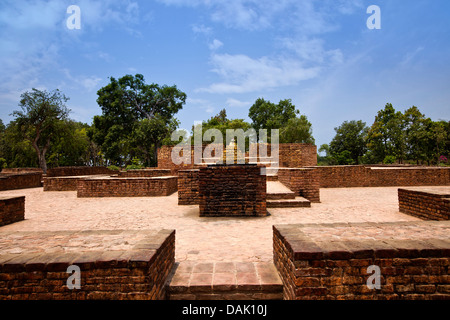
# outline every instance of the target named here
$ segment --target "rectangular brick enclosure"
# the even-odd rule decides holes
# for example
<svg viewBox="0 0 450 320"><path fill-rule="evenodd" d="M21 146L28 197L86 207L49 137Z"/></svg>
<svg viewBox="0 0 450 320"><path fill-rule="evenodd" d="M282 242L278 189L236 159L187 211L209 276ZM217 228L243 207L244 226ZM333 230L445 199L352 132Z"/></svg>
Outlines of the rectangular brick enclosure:
<svg viewBox="0 0 450 320"><path fill-rule="evenodd" d="M43 300L147 300L166 299L166 282L174 266L175 230L153 231L149 230L131 231L113 230L115 231L71 231L49 232L0 232L0 300ZM68 282L72 284L72 273L67 273L68 266L79 266L80 288L69 289Z"/></svg>
<svg viewBox="0 0 450 320"><path fill-rule="evenodd" d="M244 164L242 165L210 165L199 169L199 200L200 216L267 216L266 203L266 176L261 174L261 170L262 166L254 164Z"/></svg>
<svg viewBox="0 0 450 320"><path fill-rule="evenodd" d="M398 189L399 211L425 220L450 220L450 187L444 187L438 188L434 187L433 189L422 188L408 189Z"/></svg>
<svg viewBox="0 0 450 320"><path fill-rule="evenodd" d="M423 221L417 222L368 223L353 223L302 225L281 225L273 227L274 243L274 262L281 276L284 286L284 299L315 300L350 300L369 299L373 300L408 299L428 300L433 299L450 299L450 222ZM368 288L367 283L376 283L370 278L375 272L367 269L371 266L379 267L380 274L380 288Z"/></svg>
<svg viewBox="0 0 450 320"><path fill-rule="evenodd" d="M24 195L19 197L0 197L0 227L5 225L24 220L25 210L25 199Z"/></svg>
<svg viewBox="0 0 450 320"><path fill-rule="evenodd" d="M150 177L130 178L108 177L97 177L82 179L78 180L77 191L77 197L138 197L161 196L168 196L177 191L177 176L165 176L163 177Z"/></svg>

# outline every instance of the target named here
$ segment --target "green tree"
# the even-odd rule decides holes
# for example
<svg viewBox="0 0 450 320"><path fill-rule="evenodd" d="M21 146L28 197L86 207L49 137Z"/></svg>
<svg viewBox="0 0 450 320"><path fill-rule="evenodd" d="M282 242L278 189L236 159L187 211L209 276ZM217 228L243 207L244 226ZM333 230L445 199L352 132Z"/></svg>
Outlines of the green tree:
<svg viewBox="0 0 450 320"><path fill-rule="evenodd" d="M28 91L22 94L19 104L21 111L15 111L11 114L14 116L19 129L24 139L30 142L36 153L39 166L45 174L47 171L47 166L46 155L52 143L57 139L60 132L60 121L66 120L70 111L65 104L69 99L57 89L50 92L38 90L33 88L32 91Z"/></svg>
<svg viewBox="0 0 450 320"><path fill-rule="evenodd" d="M392 105L388 103L383 110L380 110L375 118L375 121L369 130L367 138L368 147L371 151L372 155L377 162L381 162L388 156L394 156L401 162L405 159L406 153L406 143L404 127L405 125L403 114L401 112L397 112Z"/></svg>
<svg viewBox="0 0 450 320"><path fill-rule="evenodd" d="M173 128L174 121L173 117L182 107L186 100L186 94L173 86L146 84L143 75L137 73L135 76L127 75L117 80L111 76L109 84L99 90L97 101L102 110L102 115L94 118L93 127L88 134L101 148L106 158L114 164L121 165L125 163L129 163L134 156L133 151L133 130L138 129L141 133L135 133L134 137L138 139L144 129L149 134L148 138L150 141L144 145L140 145L140 149L146 147L145 156L153 151L153 158L157 159L157 150ZM147 119L147 121L139 126L139 121Z"/></svg>
<svg viewBox="0 0 450 320"><path fill-rule="evenodd" d="M301 143L314 144L315 140L312 134L312 126L305 115L301 115L298 117L294 117L289 119L285 125L281 127L280 134L280 143Z"/></svg>
<svg viewBox="0 0 450 320"><path fill-rule="evenodd" d="M346 121L339 126L340 127L335 128L336 134L330 143L329 150L331 157L337 157L344 158L341 154L345 151L349 151L344 156L352 159L352 164L360 164L360 158L365 154L367 150L366 145L366 139L368 132L368 128L365 122L359 120L357 121L353 120L351 121ZM345 160L346 164L350 161Z"/></svg>

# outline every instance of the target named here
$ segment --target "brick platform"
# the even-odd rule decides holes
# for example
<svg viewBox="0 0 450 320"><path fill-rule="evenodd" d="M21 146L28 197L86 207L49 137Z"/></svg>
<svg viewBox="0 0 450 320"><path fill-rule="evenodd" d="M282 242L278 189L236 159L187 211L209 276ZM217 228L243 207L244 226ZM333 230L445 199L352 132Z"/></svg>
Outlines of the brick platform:
<svg viewBox="0 0 450 320"><path fill-rule="evenodd" d="M140 197L163 196L168 196L177 191L177 176L166 176L164 177L148 177L134 178L102 177L90 178L78 180L77 191L77 197Z"/></svg>
<svg viewBox="0 0 450 320"><path fill-rule="evenodd" d="M42 172L27 172L29 173L7 174L0 173L0 191L20 189L41 187L42 185L41 181L42 177Z"/></svg>
<svg viewBox="0 0 450 320"><path fill-rule="evenodd" d="M153 177L168 176L172 176L172 170L168 169L161 169L154 168L150 169L139 169L133 170L119 171L118 173L118 177Z"/></svg>
<svg viewBox="0 0 450 320"><path fill-rule="evenodd" d="M282 283L273 264L269 262L264 263L236 262L205 262L185 261L178 264L177 268L168 288L168 298L171 300L281 300L283 295Z"/></svg>
<svg viewBox="0 0 450 320"><path fill-rule="evenodd" d="M358 299L382 300L391 299L450 299L450 222L438 222L353 223L302 225L281 225L273 227L274 241L274 261L284 283L284 299L316 300L325 299L351 300ZM368 278L373 274L367 272L368 266L377 265L381 271L381 289L369 289L367 285Z"/></svg>
<svg viewBox="0 0 450 320"><path fill-rule="evenodd" d="M29 300L39 299L64 300L86 300L90 299L101 300L153 300L166 298L166 281L174 266L175 230L151 231L124 231L116 230L112 231L10 232L0 232L0 299ZM70 290L66 284L70 274L66 270L71 264L80 267L81 288Z"/></svg>
<svg viewBox="0 0 450 320"><path fill-rule="evenodd" d="M267 216L266 203L266 179L265 175L261 175L261 170L262 166L249 164L243 165L209 165L199 170L199 200L200 216L216 216Z"/></svg>
<svg viewBox="0 0 450 320"><path fill-rule="evenodd" d="M424 188L416 189L398 189L399 211L425 220L450 220L450 187L435 188L431 189Z"/></svg>
<svg viewBox="0 0 450 320"><path fill-rule="evenodd" d="M72 167L61 167L51 168L47 170L47 177L66 176L78 176L108 174L106 175L118 173L115 171L111 170L106 167L96 166L98 167L80 166L74 166Z"/></svg>
<svg viewBox="0 0 450 320"><path fill-rule="evenodd" d="M50 177L43 177L43 191L77 191L78 181L82 179L91 178L96 176L72 176ZM96 177L108 177L105 175L99 175Z"/></svg>
<svg viewBox="0 0 450 320"><path fill-rule="evenodd" d="M5 225L24 220L25 210L25 196L19 197L0 197L0 227Z"/></svg>

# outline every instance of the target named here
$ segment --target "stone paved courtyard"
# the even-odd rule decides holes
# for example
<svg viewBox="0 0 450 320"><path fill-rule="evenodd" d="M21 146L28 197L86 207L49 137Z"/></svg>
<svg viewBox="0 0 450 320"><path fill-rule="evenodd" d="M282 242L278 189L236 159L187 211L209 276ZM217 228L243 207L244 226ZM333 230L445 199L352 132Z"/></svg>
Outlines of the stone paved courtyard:
<svg viewBox="0 0 450 320"><path fill-rule="evenodd" d="M198 206L177 206L177 193L167 197L125 198L77 198L76 192L43 192L42 188L16 190L0 192L0 196L26 196L25 220L0 228L0 238L4 243L0 243L2 250L6 249L6 239L12 240L1 235L17 231L103 230L113 230L176 229L176 261L202 261L227 262L232 261L255 262L268 262L273 260L273 251L272 226L283 224L316 223L369 222L419 221L421 220L398 212L397 187L377 188L321 189L321 204L312 204L312 208L278 208L268 209L270 215L266 217L252 218L202 218L198 216ZM434 228L428 228L421 231L421 237L436 237ZM50 245L31 239L27 244L28 248ZM360 236L370 237L370 230L358 230ZM83 244L86 239L75 239ZM417 230L411 230L412 235L417 234ZM117 245L123 245L118 238L113 240L118 240ZM27 248L15 247L16 251ZM408 234L402 235L408 239Z"/></svg>

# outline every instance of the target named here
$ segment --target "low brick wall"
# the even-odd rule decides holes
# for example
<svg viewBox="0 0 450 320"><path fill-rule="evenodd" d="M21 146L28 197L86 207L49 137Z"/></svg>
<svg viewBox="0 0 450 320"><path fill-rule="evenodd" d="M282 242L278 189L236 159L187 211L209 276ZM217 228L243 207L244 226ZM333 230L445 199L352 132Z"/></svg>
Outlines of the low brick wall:
<svg viewBox="0 0 450 320"><path fill-rule="evenodd" d="M4 248L0 251L0 300L157 300L166 299L166 292L167 280L174 266L175 260L175 230L163 230L158 232L154 231L124 231L124 241L132 237L142 239L127 249L105 250L96 251L75 249L69 252L27 252L19 254L7 254L8 250ZM96 239L100 237L99 245L108 241L113 241L121 231L85 231L77 233L71 232L37 232L2 234L2 238L14 237L14 241L21 236L26 241L31 238L39 242L45 243L45 238L52 238L56 236L60 239L87 238ZM71 264L80 268L80 289L69 289L67 283L71 274L66 271ZM65 245L71 246L69 242Z"/></svg>
<svg viewBox="0 0 450 320"><path fill-rule="evenodd" d="M168 169L138 169L134 170L118 171L118 177L152 177L167 176L171 176L172 174L172 170Z"/></svg>
<svg viewBox="0 0 450 320"><path fill-rule="evenodd" d="M96 176L63 176L59 177L43 177L43 191L77 191L78 181L82 179L91 178ZM108 177L105 175L98 175L97 177L101 176Z"/></svg>
<svg viewBox="0 0 450 320"><path fill-rule="evenodd" d="M282 225L273 227L274 262L284 283L284 300L365 300L418 299L422 300L439 299L450 299L450 240L448 234L448 223L437 222L433 225L429 222L417 222L413 223L372 223L358 224ZM380 288L369 288L368 284L377 284L370 278L374 273L369 266L377 266L380 271ZM415 235L407 240L398 234L410 232L415 230ZM424 229L429 236L425 238L419 238ZM346 231L348 235L346 239L336 240L343 237ZM385 238L375 239L384 234ZM368 237L360 236L367 233Z"/></svg>
<svg viewBox="0 0 450 320"><path fill-rule="evenodd" d="M77 197L135 197L168 196L177 191L177 177L173 176L166 176L168 177L138 178L124 178L102 177L80 179L77 183Z"/></svg>
<svg viewBox="0 0 450 320"><path fill-rule="evenodd" d="M38 168L3 168L0 172L4 174L10 174L27 173L34 172L43 173L42 169Z"/></svg>
<svg viewBox="0 0 450 320"><path fill-rule="evenodd" d="M0 227L5 225L24 220L25 212L25 196L21 196L19 197L0 197Z"/></svg>
<svg viewBox="0 0 450 320"><path fill-rule="evenodd" d="M199 200L200 216L267 216L266 203L266 176L261 174L261 169L264 166L247 164L248 165L212 165L199 169Z"/></svg>
<svg viewBox="0 0 450 320"><path fill-rule="evenodd" d="M29 172L31 173L11 174L6 174L0 173L0 191L9 190L20 189L42 187L42 172Z"/></svg>
<svg viewBox="0 0 450 320"><path fill-rule="evenodd" d="M110 170L106 167L96 167L81 166L77 167L63 167L51 168L47 170L47 177L68 176L82 176L88 175L111 174L117 174L117 171Z"/></svg>
<svg viewBox="0 0 450 320"><path fill-rule="evenodd" d="M278 180L286 186L298 196L303 197L314 203L320 203L320 184L318 175L316 169L308 169L302 168L296 169L278 168Z"/></svg>
<svg viewBox="0 0 450 320"><path fill-rule="evenodd" d="M447 190L413 189L398 189L399 211L425 220L450 220L450 186Z"/></svg>
<svg viewBox="0 0 450 320"><path fill-rule="evenodd" d="M338 188L361 187L377 187L400 186L435 186L450 185L450 168L418 167L394 167L390 166L384 167L378 166L374 167L364 166L318 166L316 167L320 183L320 188Z"/></svg>
<svg viewBox="0 0 450 320"><path fill-rule="evenodd" d="M199 169L193 169L191 170L182 170L178 171L178 205L194 205L199 204L199 198L198 194L199 186Z"/></svg>

